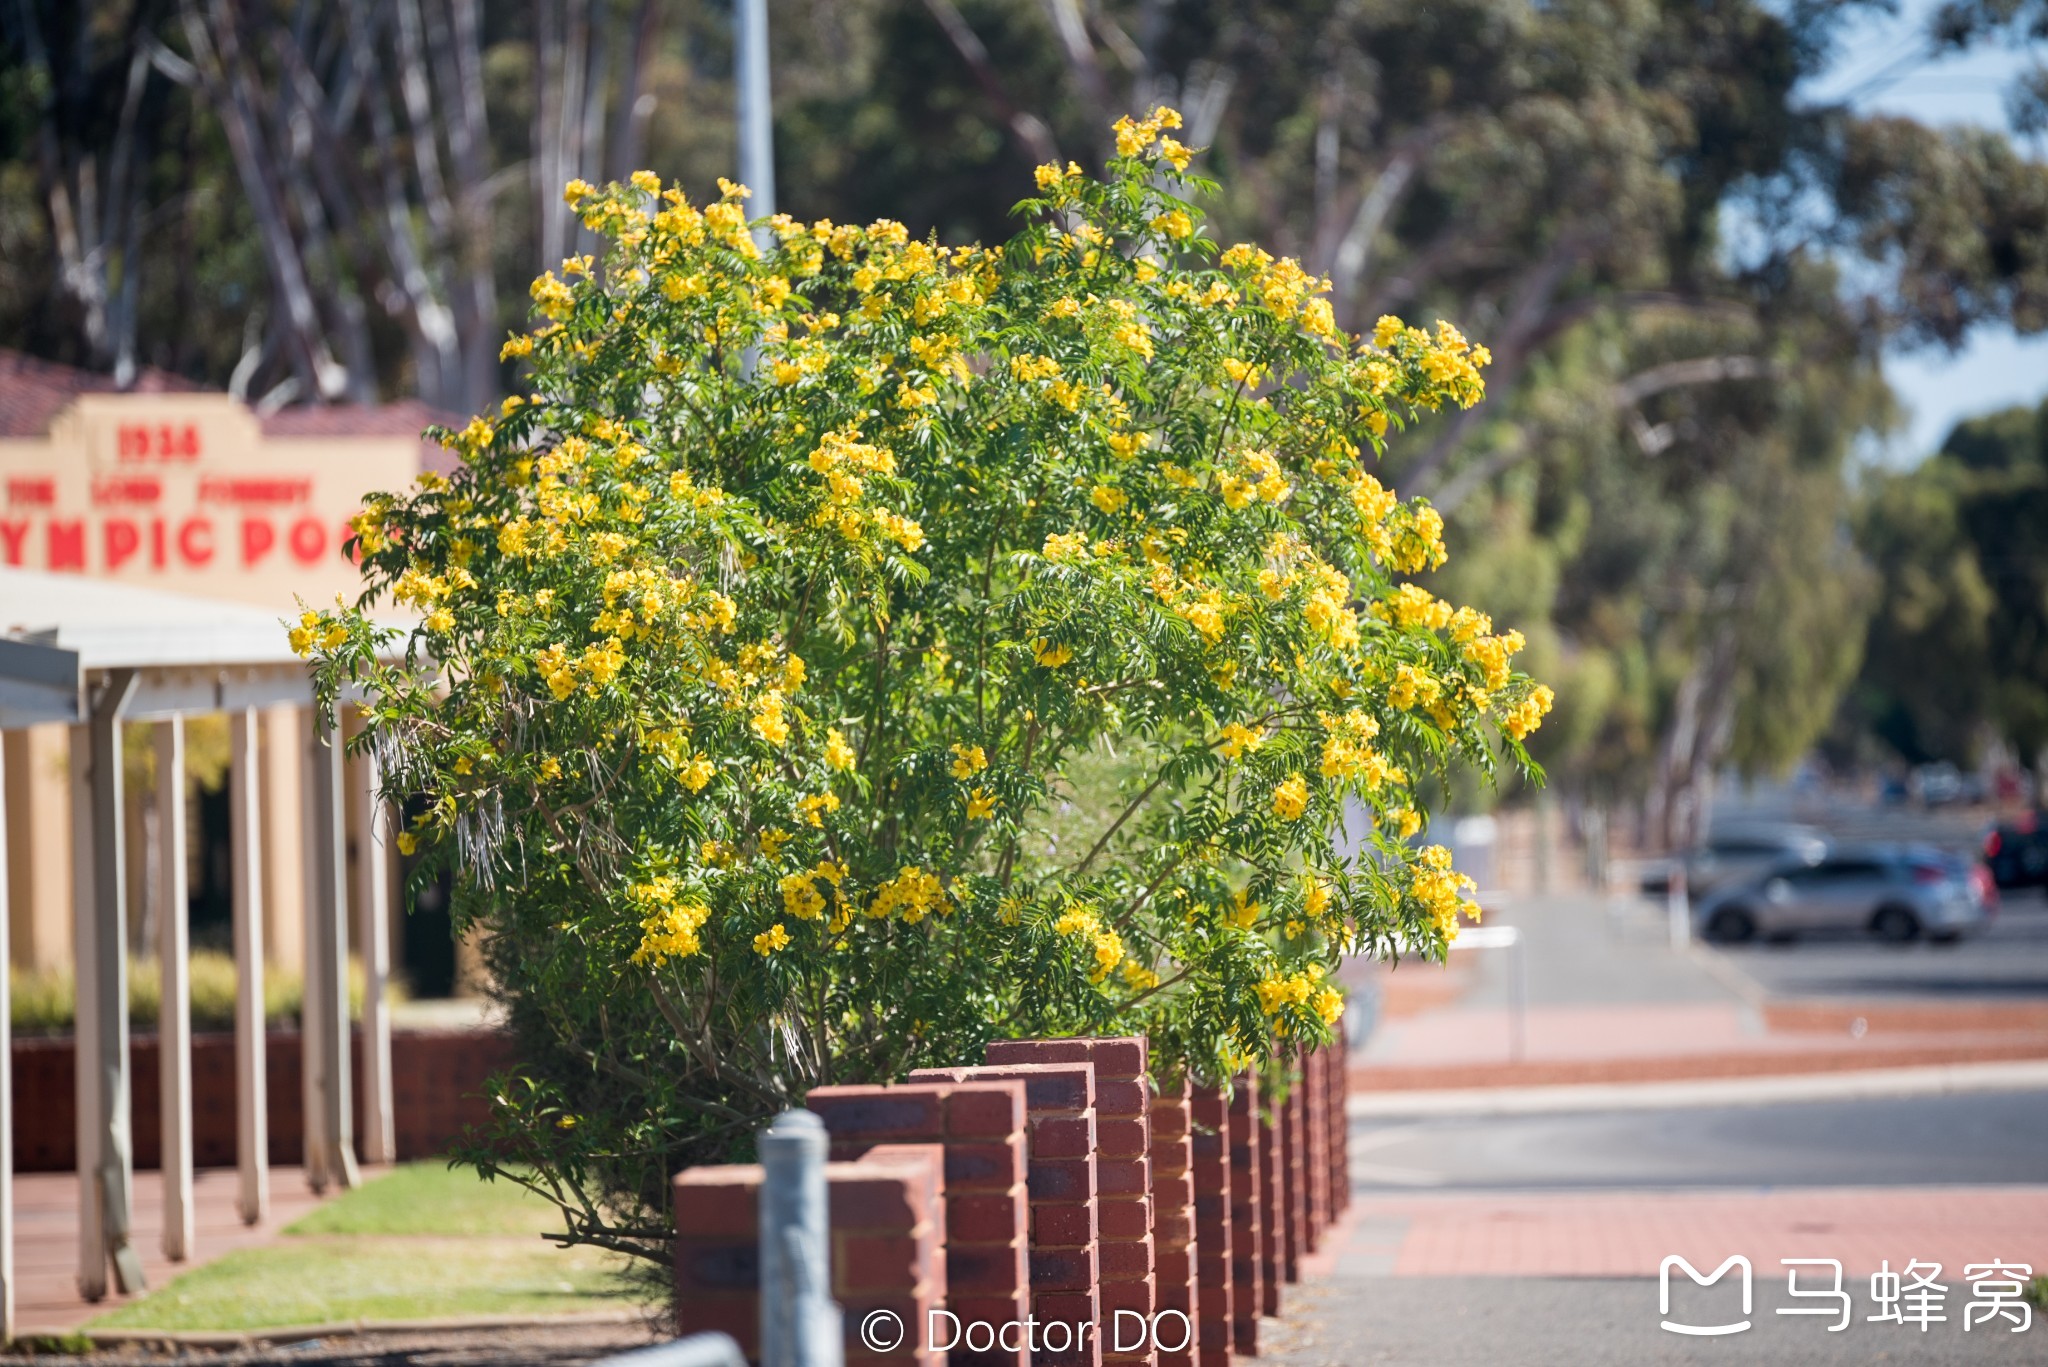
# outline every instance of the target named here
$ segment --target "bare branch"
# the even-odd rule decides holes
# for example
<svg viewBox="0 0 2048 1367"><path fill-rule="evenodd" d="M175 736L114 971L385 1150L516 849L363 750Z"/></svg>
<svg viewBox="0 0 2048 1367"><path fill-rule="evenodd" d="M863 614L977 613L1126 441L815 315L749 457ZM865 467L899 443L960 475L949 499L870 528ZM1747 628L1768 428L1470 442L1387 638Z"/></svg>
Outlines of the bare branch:
<svg viewBox="0 0 2048 1367"><path fill-rule="evenodd" d="M1634 406L1653 396L1673 389L1725 382L1780 377L1784 368L1774 362L1747 355L1725 355L1670 362L1639 372L1614 386L1613 399L1618 406Z"/></svg>

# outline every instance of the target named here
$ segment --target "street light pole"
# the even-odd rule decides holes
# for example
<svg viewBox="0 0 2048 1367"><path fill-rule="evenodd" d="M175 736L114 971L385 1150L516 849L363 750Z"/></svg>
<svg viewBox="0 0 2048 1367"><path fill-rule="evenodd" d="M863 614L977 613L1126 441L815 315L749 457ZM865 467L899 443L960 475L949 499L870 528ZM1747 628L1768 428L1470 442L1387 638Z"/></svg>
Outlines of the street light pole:
<svg viewBox="0 0 2048 1367"><path fill-rule="evenodd" d="M735 80L737 93L738 165L740 181L751 190L750 218L763 218L775 213L775 195L766 0L735 0Z"/></svg>

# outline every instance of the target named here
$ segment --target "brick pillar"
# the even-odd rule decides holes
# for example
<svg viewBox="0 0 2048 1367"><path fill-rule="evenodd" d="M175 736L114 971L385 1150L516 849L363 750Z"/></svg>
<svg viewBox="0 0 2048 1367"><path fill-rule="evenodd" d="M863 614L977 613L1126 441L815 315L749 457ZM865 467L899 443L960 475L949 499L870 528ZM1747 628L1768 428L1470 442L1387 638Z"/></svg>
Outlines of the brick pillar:
<svg viewBox="0 0 2048 1367"><path fill-rule="evenodd" d="M1351 1202L1348 1107L1349 1083L1348 1040L1340 1028L1331 1048L1332 1135L1331 1150L1333 1160L1333 1218L1347 1210Z"/></svg>
<svg viewBox="0 0 2048 1367"><path fill-rule="evenodd" d="M1184 1327L1190 1336L1188 1347L1178 1352L1162 1351L1158 1354L1160 1367L1193 1367L1197 1355L1199 1304L1191 1097L1188 1082L1184 1078L1156 1091L1151 1103L1151 1161L1156 1315L1174 1310L1187 1317L1186 1326L1169 1315L1157 1328L1157 1337L1168 1345L1178 1341Z"/></svg>
<svg viewBox="0 0 2048 1367"><path fill-rule="evenodd" d="M750 1362L759 1359L758 1193L763 1171L758 1165L732 1165L689 1168L673 1179L675 1225L676 1329L678 1336L715 1331L732 1335Z"/></svg>
<svg viewBox="0 0 2048 1367"><path fill-rule="evenodd" d="M1282 1274L1289 1281L1300 1281L1300 1256L1309 1251L1309 1202L1304 1188L1309 1178L1309 1163L1303 1151L1309 1140L1305 1120L1309 1114L1309 1072L1297 1056L1294 1062L1294 1086L1289 1087L1285 1106L1280 1108L1280 1159L1283 1163L1282 1188L1286 1194L1282 1208L1286 1222L1286 1244Z"/></svg>
<svg viewBox="0 0 2048 1367"><path fill-rule="evenodd" d="M1216 1087L1200 1086L1191 1095L1191 1157L1195 1204L1199 1312L1197 1322L1200 1367L1230 1367L1233 1353L1232 1306L1234 1293L1231 1252L1233 1235L1230 1178L1229 1100Z"/></svg>
<svg viewBox="0 0 2048 1367"><path fill-rule="evenodd" d="M1239 1354L1257 1356L1260 1313L1263 1307L1262 1238L1259 1144L1256 1116L1258 1097L1256 1073L1244 1073L1235 1080L1230 1106L1230 1181L1232 1224L1232 1327L1234 1347Z"/></svg>
<svg viewBox="0 0 2048 1367"><path fill-rule="evenodd" d="M1260 1190L1260 1210L1261 1314L1277 1318L1281 1313L1281 1286L1284 1275L1284 1161L1280 1152L1279 1129L1275 1112L1276 1103L1269 1099L1265 1106L1253 1108L1257 1129Z"/></svg>
<svg viewBox="0 0 2048 1367"><path fill-rule="evenodd" d="M878 1146L854 1163L828 1165L828 1194L832 1256L833 1292L851 1332L844 1341L847 1367L934 1367L946 1361L946 1354L930 1349L924 1332L931 1311L947 1300L945 1245L943 1239L945 1209L943 1148L932 1143ZM902 1345L886 1354L869 1351L859 1334L859 1325L877 1311L889 1311L905 1326Z"/></svg>
<svg viewBox="0 0 2048 1367"><path fill-rule="evenodd" d="M1092 1062L1058 1064L1021 1064L913 1071L911 1082L1023 1081L1028 1114L1027 1177L1030 1205L1030 1278L1032 1315L1039 1321L1040 1351L1031 1355L1035 1367L1101 1367L1097 1199L1097 1151L1094 1072Z"/></svg>
<svg viewBox="0 0 2048 1367"><path fill-rule="evenodd" d="M856 1162L828 1162L826 1172L832 1241L832 1286L849 1328L845 1361L857 1367L938 1367L945 1356L925 1349L921 1330L931 1310L944 1303L946 1292L940 1224L943 1214L943 1159L933 1146L897 1145L878 1150ZM759 1194L763 1173L758 1164L691 1168L675 1177L677 1328L679 1336L715 1330L733 1335L751 1362L759 1355ZM863 1317L883 1308L897 1315L906 1327L903 1345L885 1355L868 1352L857 1334Z"/></svg>
<svg viewBox="0 0 2048 1367"><path fill-rule="evenodd" d="M1118 1340L1149 1345L1149 1337L1139 1325L1150 1324L1155 1292L1151 1184L1151 1133L1148 1041L1144 1037L992 1041L986 1048L988 1065L1091 1063L1094 1070L1095 1086L1099 1309L1105 1363L1152 1365L1157 1359L1148 1346L1138 1351L1116 1351Z"/></svg>
<svg viewBox="0 0 2048 1367"><path fill-rule="evenodd" d="M1325 1068L1320 1053L1312 1051L1302 1054L1301 1082L1304 1098L1305 1159L1307 1164L1307 1179L1305 1183L1307 1247L1312 1250L1319 1248L1329 1220L1329 1133L1327 1099L1324 1089Z"/></svg>
<svg viewBox="0 0 2048 1367"><path fill-rule="evenodd" d="M1012 1081L892 1086L832 1086L812 1089L805 1103L826 1122L833 1159L851 1159L866 1153L884 1153L900 1142L943 1144L945 1184L944 1231L947 1296L945 1307L967 1325L981 1320L996 1326L1022 1321L1029 1313L1026 1163L1027 1114L1023 1082ZM950 1352L954 1367L1025 1367L1024 1349L971 1351L963 1344Z"/></svg>

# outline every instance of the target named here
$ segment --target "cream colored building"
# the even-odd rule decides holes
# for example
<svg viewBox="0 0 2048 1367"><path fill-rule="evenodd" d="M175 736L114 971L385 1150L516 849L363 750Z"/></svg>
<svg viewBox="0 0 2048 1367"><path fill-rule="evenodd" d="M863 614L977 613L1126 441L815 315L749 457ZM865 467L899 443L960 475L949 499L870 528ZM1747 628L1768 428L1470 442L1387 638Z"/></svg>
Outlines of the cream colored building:
<svg viewBox="0 0 2048 1367"><path fill-rule="evenodd" d="M419 435L438 416L421 404L280 410L263 416L228 395L190 390L162 376L147 377L139 392L115 393L103 376L0 351L0 565L85 576L258 606L286 619L300 601L325 605L360 593L360 578L342 550L348 522L370 492L398 489L447 456ZM4 751L7 890L12 909L9 957L18 968L68 968L73 945L69 728L50 724L0 734ZM263 830L265 953L274 964L297 966L303 952L305 880L304 838L298 822L272 821ZM262 713L259 767L264 806L274 810L296 810L311 719L302 709L283 707ZM144 822L130 820L132 904L146 905ZM36 604L0 601L0 638L37 625Z"/></svg>

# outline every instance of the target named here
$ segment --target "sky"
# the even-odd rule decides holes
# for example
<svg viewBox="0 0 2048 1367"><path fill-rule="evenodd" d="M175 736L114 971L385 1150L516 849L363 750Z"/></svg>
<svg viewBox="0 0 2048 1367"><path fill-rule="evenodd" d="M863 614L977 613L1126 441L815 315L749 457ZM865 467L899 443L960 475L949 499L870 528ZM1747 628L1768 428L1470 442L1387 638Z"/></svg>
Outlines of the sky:
<svg viewBox="0 0 2048 1367"><path fill-rule="evenodd" d="M1985 49L1937 62L1916 60L1933 0L1904 0L1896 15L1867 14L1845 29L1838 55L1824 76L1807 84L1800 94L1816 103L1848 98L1860 110L1901 114L1934 125L1970 124L2009 131L2002 93L2012 77L2037 57L2048 60L2048 54ZM1887 463L1910 464L1932 452L1958 419L2018 404L2034 404L2048 396L2048 335L2021 339L2007 329L1979 329L1958 354L1935 348L1889 354L1884 362L1887 376L1909 413L1910 427L1894 437L1882 456Z"/></svg>

